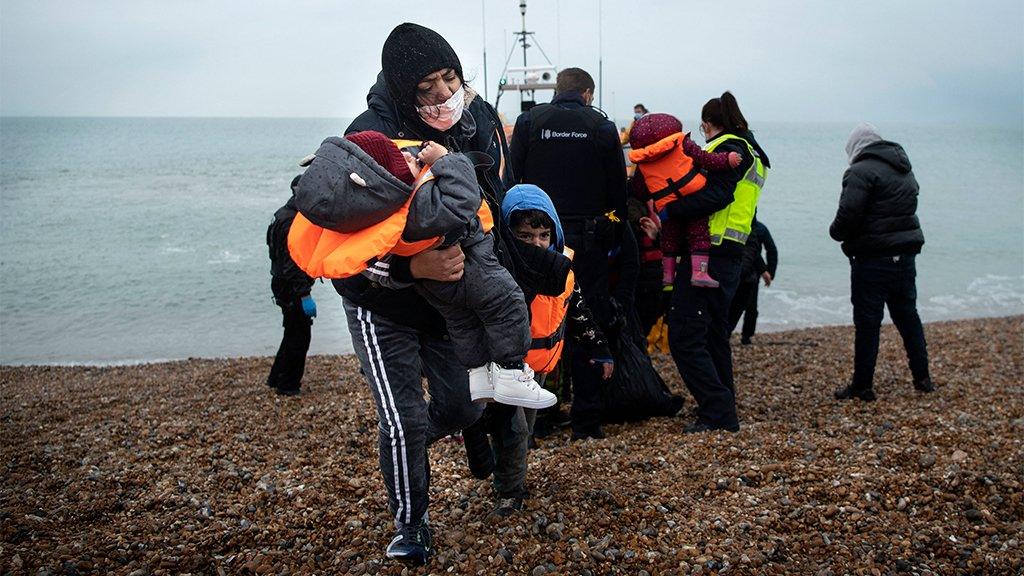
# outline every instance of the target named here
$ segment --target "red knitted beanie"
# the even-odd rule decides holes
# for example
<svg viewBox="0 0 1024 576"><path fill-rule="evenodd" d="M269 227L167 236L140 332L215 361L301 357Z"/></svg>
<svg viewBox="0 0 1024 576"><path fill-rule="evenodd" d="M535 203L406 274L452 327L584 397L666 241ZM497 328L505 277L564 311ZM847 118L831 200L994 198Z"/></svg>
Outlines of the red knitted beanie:
<svg viewBox="0 0 1024 576"><path fill-rule="evenodd" d="M634 122L629 139L631 148L635 150L648 146L673 134L682 131L682 123L675 117L669 114L661 113L649 113Z"/></svg>
<svg viewBox="0 0 1024 576"><path fill-rule="evenodd" d="M415 182L415 177L409 170L407 162L394 142L383 134L375 131L362 131L345 136L346 139L352 142L365 152L383 168L403 182L411 186Z"/></svg>

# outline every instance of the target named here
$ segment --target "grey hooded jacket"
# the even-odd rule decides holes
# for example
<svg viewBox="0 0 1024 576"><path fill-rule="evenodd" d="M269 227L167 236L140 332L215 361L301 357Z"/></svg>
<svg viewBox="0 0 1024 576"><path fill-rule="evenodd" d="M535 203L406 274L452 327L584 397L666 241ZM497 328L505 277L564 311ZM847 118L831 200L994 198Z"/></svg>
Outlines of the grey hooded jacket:
<svg viewBox="0 0 1024 576"><path fill-rule="evenodd" d="M299 211L314 224L337 232L352 233L380 223L393 214L408 200L413 188L392 175L355 144L343 138L329 137L320 146L302 177L295 194L295 203ZM403 239L411 242L445 235L445 245L480 235L476 213L482 200L472 163L462 154L448 154L437 161L431 168L434 178L421 186L411 204Z"/></svg>

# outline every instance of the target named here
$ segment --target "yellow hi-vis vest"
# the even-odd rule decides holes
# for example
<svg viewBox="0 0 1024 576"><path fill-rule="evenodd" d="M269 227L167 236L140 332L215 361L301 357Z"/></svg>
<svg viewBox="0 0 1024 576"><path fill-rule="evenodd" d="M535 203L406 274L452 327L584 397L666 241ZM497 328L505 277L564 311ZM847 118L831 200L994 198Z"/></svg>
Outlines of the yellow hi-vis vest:
<svg viewBox="0 0 1024 576"><path fill-rule="evenodd" d="M766 170L758 154L746 140L733 134L725 134L714 139L705 146L705 150L712 152L726 140L737 140L745 146L753 159L750 167L736 186L732 203L712 215L709 222L710 242L714 245L721 245L724 238L744 245L751 231L752 221L761 191L766 179Z"/></svg>

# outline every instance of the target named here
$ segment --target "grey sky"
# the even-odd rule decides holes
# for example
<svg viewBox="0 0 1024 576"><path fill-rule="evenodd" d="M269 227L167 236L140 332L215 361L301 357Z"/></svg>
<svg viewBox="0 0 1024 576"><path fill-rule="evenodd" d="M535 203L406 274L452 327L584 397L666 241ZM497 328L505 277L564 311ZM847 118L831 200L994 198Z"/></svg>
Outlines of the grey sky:
<svg viewBox="0 0 1024 576"><path fill-rule="evenodd" d="M730 88L749 119L789 121L850 121L1007 124L1021 126L1024 101L1024 10L1020 1L886 1L603 1L603 108L621 120L628 117L635 102L692 119L704 101ZM0 5L0 115L192 116L291 116L352 117L364 109L366 92L379 68L381 45L392 27L406 20L429 26L448 38L460 56L468 79L483 93L481 2L311 1L270 2L126 1L72 2L5 0ZM544 49L560 67L579 66L598 76L598 0L530 0L527 19ZM488 78L494 86L519 23L518 0L486 0ZM514 114L519 100L507 94L501 110ZM541 62L534 50L531 63Z"/></svg>

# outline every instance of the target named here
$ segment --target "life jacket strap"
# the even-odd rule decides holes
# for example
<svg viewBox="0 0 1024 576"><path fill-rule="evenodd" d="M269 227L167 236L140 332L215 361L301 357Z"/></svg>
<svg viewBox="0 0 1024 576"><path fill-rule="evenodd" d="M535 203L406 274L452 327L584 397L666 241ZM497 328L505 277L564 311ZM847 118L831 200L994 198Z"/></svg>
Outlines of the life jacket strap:
<svg viewBox="0 0 1024 576"><path fill-rule="evenodd" d="M552 334L547 337L541 338L533 338L530 347L531 350L540 349L551 349L563 339L565 328L565 321L564 318L557 330Z"/></svg>
<svg viewBox="0 0 1024 576"><path fill-rule="evenodd" d="M664 188L650 195L655 202L670 195L683 196L678 192L690 183L696 176L700 174L700 170L694 166L680 179L676 180L668 179L668 185Z"/></svg>

